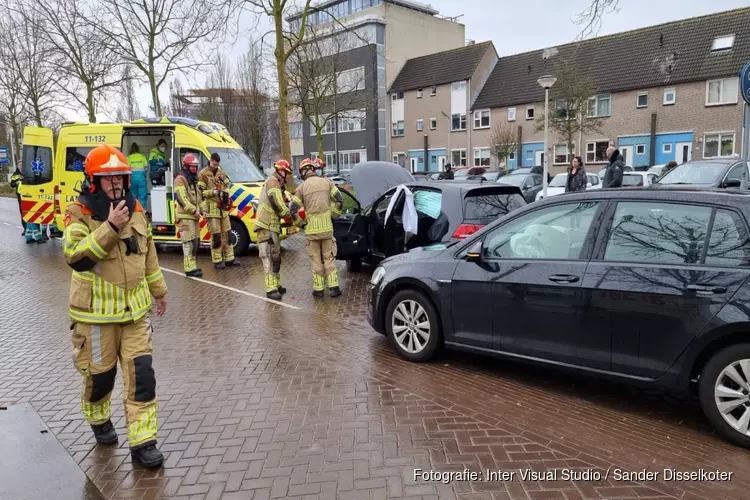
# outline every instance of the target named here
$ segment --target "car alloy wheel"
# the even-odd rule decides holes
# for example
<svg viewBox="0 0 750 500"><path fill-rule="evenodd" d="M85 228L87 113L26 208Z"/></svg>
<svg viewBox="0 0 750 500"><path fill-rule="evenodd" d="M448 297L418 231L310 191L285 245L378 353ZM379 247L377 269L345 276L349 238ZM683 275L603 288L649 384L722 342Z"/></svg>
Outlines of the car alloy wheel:
<svg viewBox="0 0 750 500"><path fill-rule="evenodd" d="M427 345L430 339L431 327L428 315L424 308L418 302L411 300L404 300L397 305L392 317L392 327L393 335L400 348L411 354L416 354L421 352Z"/></svg>
<svg viewBox="0 0 750 500"><path fill-rule="evenodd" d="M738 432L744 435L750 435L750 359L742 359L733 362L724 368L716 379L714 390L714 400L717 408L725 422Z"/></svg>

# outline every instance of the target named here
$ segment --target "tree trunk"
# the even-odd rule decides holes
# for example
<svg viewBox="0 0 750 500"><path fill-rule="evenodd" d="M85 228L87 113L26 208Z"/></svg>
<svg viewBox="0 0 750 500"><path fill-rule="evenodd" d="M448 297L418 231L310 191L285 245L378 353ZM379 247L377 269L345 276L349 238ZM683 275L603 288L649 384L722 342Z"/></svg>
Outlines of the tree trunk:
<svg viewBox="0 0 750 500"><path fill-rule="evenodd" d="M93 87L90 83L86 83L87 101L88 115L88 119L90 123L96 123L95 107L94 102L94 96Z"/></svg>
<svg viewBox="0 0 750 500"><path fill-rule="evenodd" d="M21 127L16 117L15 116L11 118L11 127L13 131L13 144L10 146L15 148L15 157L16 161L21 160L21 154L20 129ZM15 168L15 164L11 167Z"/></svg>
<svg viewBox="0 0 750 500"><path fill-rule="evenodd" d="M316 135L318 150L319 159L325 160L324 148L323 147L322 127L318 127L320 128L316 128Z"/></svg>
<svg viewBox="0 0 750 500"><path fill-rule="evenodd" d="M276 45L275 54L277 67L278 77L279 111L279 133L281 153L281 157L291 162L291 149L289 133L289 126L288 117L289 109L287 85L288 85L286 70L285 43L283 28L283 13L278 9L274 17L275 25Z"/></svg>
<svg viewBox="0 0 750 500"><path fill-rule="evenodd" d="M161 108L158 94L158 90L156 87L156 77L153 70L152 68L148 76L150 88L153 104L155 116L159 119L161 116Z"/></svg>

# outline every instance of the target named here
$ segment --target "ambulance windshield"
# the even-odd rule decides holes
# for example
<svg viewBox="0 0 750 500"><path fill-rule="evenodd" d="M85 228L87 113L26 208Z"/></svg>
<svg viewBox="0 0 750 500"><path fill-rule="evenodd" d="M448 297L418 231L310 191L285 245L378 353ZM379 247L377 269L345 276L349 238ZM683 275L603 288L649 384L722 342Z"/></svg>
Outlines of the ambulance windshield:
<svg viewBox="0 0 750 500"><path fill-rule="evenodd" d="M266 179L258 167L254 164L246 153L242 149L222 148L207 148L211 154L218 153L221 159L220 163L221 167L227 174L232 182L238 183L247 182L261 182Z"/></svg>

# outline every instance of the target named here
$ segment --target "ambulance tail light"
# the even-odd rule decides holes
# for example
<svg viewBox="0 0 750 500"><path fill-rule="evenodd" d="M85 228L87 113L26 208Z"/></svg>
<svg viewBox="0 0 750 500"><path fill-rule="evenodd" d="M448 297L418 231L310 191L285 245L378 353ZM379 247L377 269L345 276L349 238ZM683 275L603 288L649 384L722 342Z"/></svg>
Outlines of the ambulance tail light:
<svg viewBox="0 0 750 500"><path fill-rule="evenodd" d="M61 214L60 199L60 191L59 186L55 185L54 188L54 204L53 202L54 209L54 213L57 215Z"/></svg>

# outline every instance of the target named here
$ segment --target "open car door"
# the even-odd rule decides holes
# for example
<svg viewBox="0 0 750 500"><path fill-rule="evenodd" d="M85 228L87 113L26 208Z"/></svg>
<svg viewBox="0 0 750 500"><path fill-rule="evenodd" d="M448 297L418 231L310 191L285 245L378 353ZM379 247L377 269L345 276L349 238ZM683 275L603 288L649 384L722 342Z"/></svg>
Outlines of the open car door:
<svg viewBox="0 0 750 500"><path fill-rule="evenodd" d="M23 177L21 192L21 208L23 220L29 223L44 224L51 224L54 220L55 211L54 211L56 188L53 164L53 133L51 129L31 126L25 126L24 131L22 153L22 165L21 172Z"/></svg>
<svg viewBox="0 0 750 500"><path fill-rule="evenodd" d="M337 254L336 258L340 260L348 260L360 257L366 254L367 249L366 226L366 219L362 212L362 208L359 202L350 192L342 188L338 188L343 198L343 203L342 214L333 221L334 232L337 248Z"/></svg>

